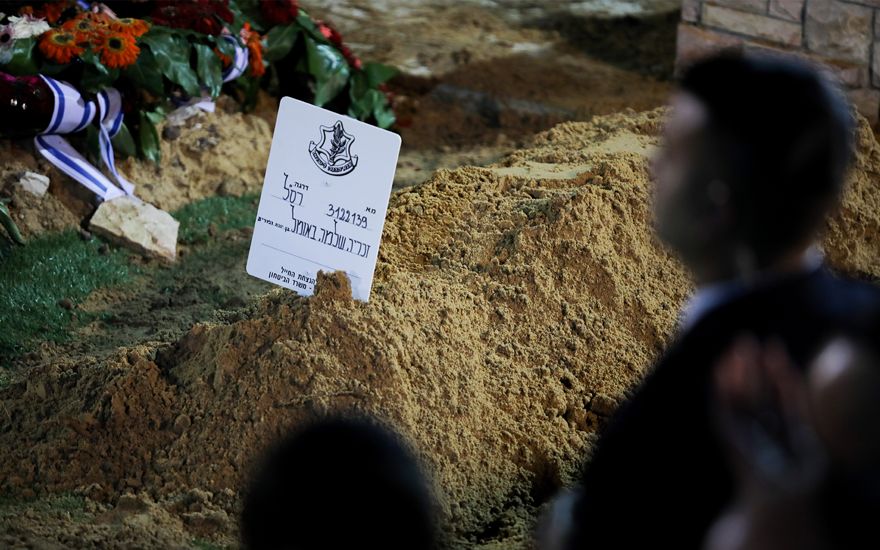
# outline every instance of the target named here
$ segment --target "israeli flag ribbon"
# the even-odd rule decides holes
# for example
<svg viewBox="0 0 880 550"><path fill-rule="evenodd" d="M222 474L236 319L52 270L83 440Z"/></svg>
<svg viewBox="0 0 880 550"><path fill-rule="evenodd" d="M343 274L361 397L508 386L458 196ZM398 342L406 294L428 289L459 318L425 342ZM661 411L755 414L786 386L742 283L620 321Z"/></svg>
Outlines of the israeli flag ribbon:
<svg viewBox="0 0 880 550"><path fill-rule="evenodd" d="M235 48L235 54L232 64L223 73L223 82L225 83L238 78L242 75L247 68L249 61L249 53L246 47L242 46L237 38L229 34L225 34L221 38L233 44Z"/></svg>
<svg viewBox="0 0 880 550"><path fill-rule="evenodd" d="M78 91L68 83L40 75L54 95L55 103L53 113L49 125L41 135L35 137L35 146L44 157L61 171L80 183L104 200L110 200L119 196L133 195L134 185L118 173L110 139L119 132L122 124L121 95L116 89L109 88L101 92L94 103L86 101ZM96 117L99 121L99 140L102 159L119 186L114 183L73 148L61 134L72 133L85 129Z"/></svg>
<svg viewBox="0 0 880 550"><path fill-rule="evenodd" d="M107 88L99 93L97 100L99 110L100 124L99 136L101 156L105 164L118 183L127 195L133 195L134 185L122 176L115 167L115 160L111 140L120 131L123 119L121 94L114 88Z"/></svg>

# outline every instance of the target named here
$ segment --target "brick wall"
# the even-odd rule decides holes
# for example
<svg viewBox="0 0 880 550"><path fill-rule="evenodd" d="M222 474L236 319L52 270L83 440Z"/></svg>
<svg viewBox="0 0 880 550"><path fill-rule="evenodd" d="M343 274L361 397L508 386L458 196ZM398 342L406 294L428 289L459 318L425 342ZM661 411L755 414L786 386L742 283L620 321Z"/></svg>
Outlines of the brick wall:
<svg viewBox="0 0 880 550"><path fill-rule="evenodd" d="M823 64L846 88L850 98L859 110L876 126L880 112L880 0L683 0L681 21L678 31L676 67L680 68L700 57L722 48L739 46L748 49L781 52L793 52Z"/></svg>

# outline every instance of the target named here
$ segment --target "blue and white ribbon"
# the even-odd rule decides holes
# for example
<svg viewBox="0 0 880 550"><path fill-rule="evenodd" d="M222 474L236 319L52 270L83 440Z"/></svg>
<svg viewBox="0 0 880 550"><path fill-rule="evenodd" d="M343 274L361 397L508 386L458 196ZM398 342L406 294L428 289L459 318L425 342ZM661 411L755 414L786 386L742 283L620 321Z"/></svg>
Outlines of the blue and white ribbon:
<svg viewBox="0 0 880 550"><path fill-rule="evenodd" d="M117 90L110 87L99 94L96 101L86 101L78 91L67 83L40 75L54 95L55 104L50 122L45 131L35 138L36 149L50 162L61 171L80 183L104 200L109 200L126 194L133 195L134 185L122 176L116 169L111 140L121 129L123 118L121 96ZM73 148L61 134L73 133L84 129L96 119L99 121L99 141L102 160L115 180L111 180Z"/></svg>
<svg viewBox="0 0 880 550"><path fill-rule="evenodd" d="M100 123L99 137L101 154L103 161L115 179L127 194L132 195L134 190L134 185L122 176L116 169L111 139L118 134L121 128L123 119L121 94L114 88L108 88L100 92L97 99L99 109Z"/></svg>
<svg viewBox="0 0 880 550"><path fill-rule="evenodd" d="M247 48L241 45L240 41L236 37L226 34L221 37L227 41L233 44L235 48L235 54L232 63L223 73L223 83L239 78L247 68L249 60L249 53Z"/></svg>
<svg viewBox="0 0 880 550"><path fill-rule="evenodd" d="M52 92L55 101L51 120L45 131L35 138L35 146L42 155L61 171L80 183L104 200L108 200L123 195L133 195L134 185L119 173L116 167L111 139L121 130L123 117L121 95L116 89L108 88L99 93L95 101L86 101L78 91L68 83L40 75ZM101 157L114 181L109 178L74 149L62 135L83 130L96 119L99 123L99 141ZM240 77L248 67L249 53L236 37L224 34L223 39L234 45L235 53L232 64L223 73L223 81L228 82ZM215 106L209 97L195 99L194 104L200 109L212 112Z"/></svg>

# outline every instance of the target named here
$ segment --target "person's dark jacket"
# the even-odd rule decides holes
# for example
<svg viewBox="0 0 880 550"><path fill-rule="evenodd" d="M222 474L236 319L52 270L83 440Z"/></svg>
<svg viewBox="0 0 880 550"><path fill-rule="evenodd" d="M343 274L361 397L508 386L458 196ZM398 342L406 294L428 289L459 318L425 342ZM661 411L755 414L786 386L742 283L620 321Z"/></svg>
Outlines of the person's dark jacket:
<svg viewBox="0 0 880 550"><path fill-rule="evenodd" d="M733 497L734 479L716 430L713 414L713 369L717 361L739 335L751 334L763 339L776 336L783 341L796 364L803 368L829 338L846 334L864 337L877 329L880 312L880 289L871 284L846 281L823 269L796 275L747 293L707 313L676 340L606 426L582 475L581 493L575 506L570 548L599 549L700 548L709 527Z"/></svg>

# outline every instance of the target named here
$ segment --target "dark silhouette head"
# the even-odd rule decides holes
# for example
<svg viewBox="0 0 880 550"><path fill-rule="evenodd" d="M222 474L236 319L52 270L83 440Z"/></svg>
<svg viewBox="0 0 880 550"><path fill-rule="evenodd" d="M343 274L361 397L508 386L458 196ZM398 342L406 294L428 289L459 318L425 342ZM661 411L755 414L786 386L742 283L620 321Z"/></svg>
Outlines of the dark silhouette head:
<svg viewBox="0 0 880 550"><path fill-rule="evenodd" d="M854 118L842 94L813 65L787 57L728 52L699 62L684 71L673 99L663 144L652 165L655 178L654 212L657 234L703 279L729 278L753 270L769 269L793 254L802 253L813 242L827 214L838 201L852 151Z"/></svg>
<svg viewBox="0 0 880 550"><path fill-rule="evenodd" d="M414 456L404 448L394 435L367 421L336 418L318 422L286 438L266 455L245 495L242 517L242 536L245 548L253 550L305 550L371 548L410 550L428 550L436 545L431 493Z"/></svg>

